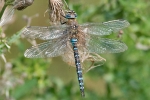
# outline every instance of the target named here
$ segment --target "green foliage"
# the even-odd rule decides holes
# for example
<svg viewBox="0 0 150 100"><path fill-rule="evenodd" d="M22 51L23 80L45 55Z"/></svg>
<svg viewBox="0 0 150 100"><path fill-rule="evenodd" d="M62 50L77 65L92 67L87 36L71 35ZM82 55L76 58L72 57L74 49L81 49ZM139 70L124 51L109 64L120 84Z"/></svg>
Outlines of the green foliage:
<svg viewBox="0 0 150 100"><path fill-rule="evenodd" d="M84 75L85 91L86 95L85 99L88 100L94 99L92 100L149 100L150 98L149 91L150 93L150 64L149 60L150 54L150 36L149 32L150 24L150 15L149 11L150 5L150 1L148 0L93 0L72 0L68 0L70 8L75 10L78 15L78 19L77 19L79 23L94 22L101 22L110 20L121 19L125 19L129 21L131 25L127 28L123 30L124 32L119 39L128 45L128 50L122 53L116 54L102 54L101 56L107 60L105 64L101 66L95 68L90 71ZM53 64L53 60L47 59L28 59L23 56L24 51L27 49L26 42L20 39L19 40L20 32L19 30L16 34L10 36L12 37L1 38L0 50L0 54L5 54L7 59L12 65L12 70L11 68L12 75L6 76L14 80L17 78L21 79L24 82L14 85L8 89L7 89L10 94L8 97L5 90L6 90L7 84L1 85L3 80L5 80L4 73L7 71L4 66L7 64L0 65L1 72L0 79L1 77L0 85L0 89L5 92L0 92L0 100L6 100L6 98L14 98L17 100L82 100L85 98L81 98L79 89L76 77L73 77L71 81L67 82L58 77L50 74L50 69L52 66L54 70L56 68ZM66 66L60 66L59 73L65 70L67 75L69 76L64 79L68 80L72 73L68 74L66 70L62 69ZM17 49L9 49L10 53L4 50L10 46L11 47L15 46ZM35 25L40 26L42 20L37 20L38 24ZM32 10L36 10L38 13L38 7L33 9L28 9L28 11ZM45 1L36 1L37 5ZM11 57L9 55L13 52L15 56ZM117 36L119 34L115 34L115 38L118 39ZM13 22L16 26L20 24ZM43 12L46 10L44 8ZM19 52L14 52L16 50Z"/></svg>

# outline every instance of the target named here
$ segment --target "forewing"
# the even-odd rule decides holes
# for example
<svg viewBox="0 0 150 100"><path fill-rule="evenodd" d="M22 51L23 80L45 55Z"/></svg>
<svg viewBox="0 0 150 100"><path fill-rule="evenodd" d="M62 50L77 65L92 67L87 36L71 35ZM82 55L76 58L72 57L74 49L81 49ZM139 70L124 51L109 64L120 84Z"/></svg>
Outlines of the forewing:
<svg viewBox="0 0 150 100"><path fill-rule="evenodd" d="M99 53L97 54L104 53L117 53L122 52L126 50L127 50L127 48L126 44L123 43L123 42L116 40L109 39L105 38L101 38L96 36L91 36L88 46L87 46L89 51L92 52Z"/></svg>
<svg viewBox="0 0 150 100"><path fill-rule="evenodd" d="M26 38L36 39L37 38L43 40L48 40L57 38L61 36L65 33L67 26L63 25L60 25L56 26L44 27L36 26L32 26L24 28L22 32Z"/></svg>
<svg viewBox="0 0 150 100"><path fill-rule="evenodd" d="M112 20L114 21L110 21L101 23L89 23L81 25L81 28L84 30L82 31L89 34L100 35L108 35L112 33L112 32L116 32L130 25L128 21L126 20Z"/></svg>

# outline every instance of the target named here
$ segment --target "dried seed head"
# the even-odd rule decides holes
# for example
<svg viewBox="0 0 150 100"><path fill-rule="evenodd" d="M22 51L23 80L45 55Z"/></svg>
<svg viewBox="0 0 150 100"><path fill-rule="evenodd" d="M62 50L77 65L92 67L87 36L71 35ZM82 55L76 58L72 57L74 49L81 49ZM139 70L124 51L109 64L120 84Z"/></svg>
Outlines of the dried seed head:
<svg viewBox="0 0 150 100"><path fill-rule="evenodd" d="M35 1L33 0L15 0L14 4L14 8L18 10L22 10L31 5L33 5L31 4Z"/></svg>
<svg viewBox="0 0 150 100"><path fill-rule="evenodd" d="M64 17L61 15L65 15L63 7L64 6L62 2L62 0L49 0L49 9L50 13L49 11L49 17L52 24L57 24L64 20Z"/></svg>

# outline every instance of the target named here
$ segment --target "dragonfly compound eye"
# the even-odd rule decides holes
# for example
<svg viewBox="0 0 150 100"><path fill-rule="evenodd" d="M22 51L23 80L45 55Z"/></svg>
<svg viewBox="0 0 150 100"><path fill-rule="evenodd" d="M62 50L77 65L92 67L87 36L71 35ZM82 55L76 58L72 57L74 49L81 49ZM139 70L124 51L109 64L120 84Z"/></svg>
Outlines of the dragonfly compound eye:
<svg viewBox="0 0 150 100"><path fill-rule="evenodd" d="M70 11L69 13L68 11L65 17L68 19L73 19L77 18L77 14L73 11Z"/></svg>

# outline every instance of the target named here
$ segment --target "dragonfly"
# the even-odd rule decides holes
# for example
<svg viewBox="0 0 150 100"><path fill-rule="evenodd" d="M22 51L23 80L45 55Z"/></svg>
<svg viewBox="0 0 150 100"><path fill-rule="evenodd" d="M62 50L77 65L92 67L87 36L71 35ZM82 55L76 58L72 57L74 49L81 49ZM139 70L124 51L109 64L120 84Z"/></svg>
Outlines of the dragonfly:
<svg viewBox="0 0 150 100"><path fill-rule="evenodd" d="M113 32L116 32L124 28L129 26L129 22L126 20L116 20L100 23L90 23L78 24L77 19L76 21L77 16L76 12L72 10L68 10L64 16L67 20L65 24L61 25L44 27L38 26L32 26L24 28L22 32L26 38L35 39L45 40L45 42L43 42L34 46L33 46L25 51L24 56L28 58L50 58L60 56L62 56L63 60L70 62L73 60L76 67L76 70L80 89L81 95L83 98L85 96L84 89L82 66L82 61L84 58L87 59L94 56L91 55L93 54L97 56L93 58L99 58L98 54L105 53L117 53L125 51L127 48L126 44L120 41L111 39L103 38L99 36L102 36L109 35Z"/></svg>
<svg viewBox="0 0 150 100"><path fill-rule="evenodd" d="M5 10L5 11L1 19L0 20L0 26L3 26L4 25L12 19L15 9L20 10L22 10L31 5L32 5L32 4L34 0L15 0L12 5L12 6Z"/></svg>

